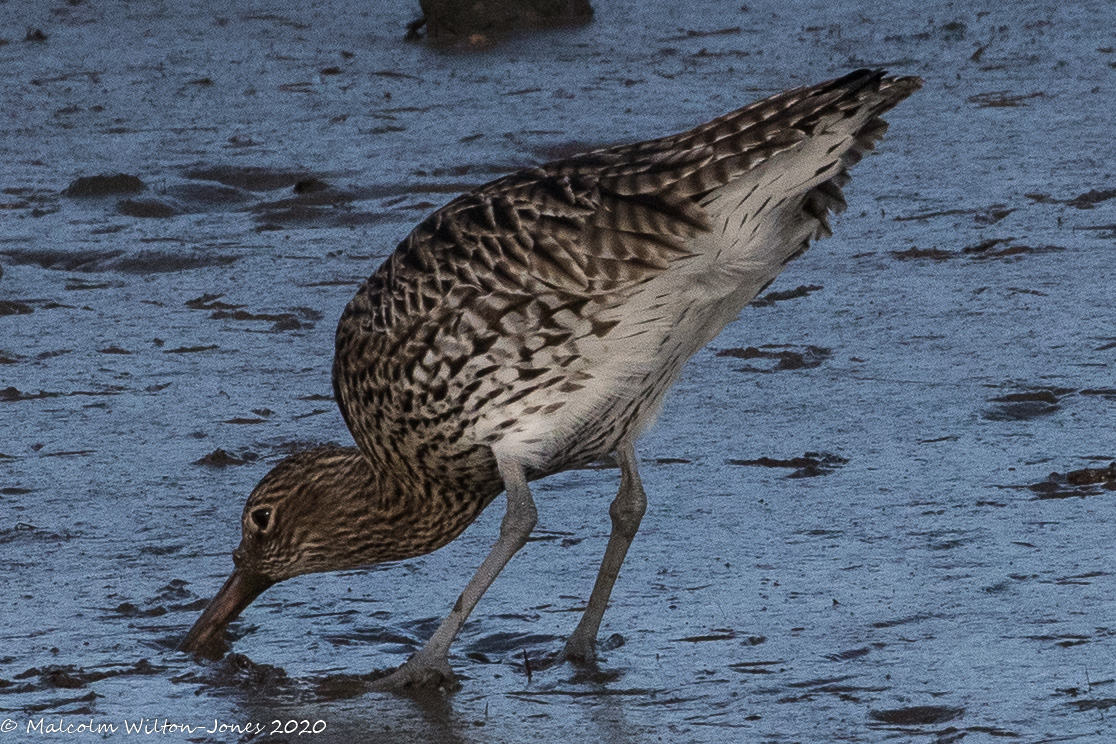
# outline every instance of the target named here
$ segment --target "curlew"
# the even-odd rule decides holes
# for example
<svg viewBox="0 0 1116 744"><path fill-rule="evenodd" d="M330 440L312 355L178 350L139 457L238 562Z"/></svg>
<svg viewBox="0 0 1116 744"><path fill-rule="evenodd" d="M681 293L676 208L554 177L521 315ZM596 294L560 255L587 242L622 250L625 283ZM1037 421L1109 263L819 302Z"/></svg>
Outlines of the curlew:
<svg viewBox="0 0 1116 744"><path fill-rule="evenodd" d="M677 135L592 152L513 173L458 197L423 220L362 286L343 312L337 329L333 392L357 447L323 446L286 458L265 476L247 499L232 574L187 635L182 649L210 656L224 652L224 627L269 586L297 575L348 569L426 554L454 540L503 491L507 507L496 542L442 624L422 648L376 686L453 685L448 655L452 641L486 589L527 539L538 517L529 484L536 479L614 454L620 465L620 489L609 510L613 527L588 605L564 648L563 658L588 663L611 590L647 506L635 455L635 440L652 422L686 361L713 338L815 238L829 235L828 213L843 208L848 171L887 129L880 116L920 87L920 79L861 70L830 81L781 93Z"/></svg>

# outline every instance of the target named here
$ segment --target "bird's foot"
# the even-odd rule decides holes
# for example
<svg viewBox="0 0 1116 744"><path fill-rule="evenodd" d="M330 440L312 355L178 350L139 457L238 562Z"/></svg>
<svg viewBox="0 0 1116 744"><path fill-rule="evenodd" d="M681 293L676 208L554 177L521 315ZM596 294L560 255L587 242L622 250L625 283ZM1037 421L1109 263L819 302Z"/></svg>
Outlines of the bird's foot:
<svg viewBox="0 0 1116 744"><path fill-rule="evenodd" d="M601 671L597 652L598 648L606 652L621 647L625 642L624 637L618 633L614 633L598 644L596 638L588 635L579 633L575 630L566 643L562 651L538 664L535 668L547 668L564 663L570 663L582 673L596 674Z"/></svg>
<svg viewBox="0 0 1116 744"><path fill-rule="evenodd" d="M581 668L597 668L597 642L595 630L591 635L581 632L580 625L568 639L560 656L562 660ZM609 643L611 639L605 642Z"/></svg>
<svg viewBox="0 0 1116 744"><path fill-rule="evenodd" d="M370 691L384 691L401 692L423 690L443 689L449 692L457 690L461 685L445 657L428 658L420 651L415 654L402 665L385 676L372 681L369 685Z"/></svg>
<svg viewBox="0 0 1116 744"><path fill-rule="evenodd" d="M532 670L545 670L568 663L580 669L595 669L597 665L595 642L591 641L587 643L577 641L572 636L560 652L547 654L541 658L531 659L529 663Z"/></svg>

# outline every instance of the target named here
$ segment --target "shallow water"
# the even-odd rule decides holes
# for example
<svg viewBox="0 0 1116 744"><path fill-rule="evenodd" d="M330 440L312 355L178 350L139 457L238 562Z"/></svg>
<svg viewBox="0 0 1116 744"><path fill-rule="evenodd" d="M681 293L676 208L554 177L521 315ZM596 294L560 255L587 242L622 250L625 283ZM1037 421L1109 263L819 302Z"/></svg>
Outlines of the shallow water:
<svg viewBox="0 0 1116 744"><path fill-rule="evenodd" d="M643 742L1109 741L1116 690L1116 585L1111 556L1116 491L1046 482L1050 473L1105 467L1114 457L1116 339L1111 266L1116 240L1116 155L1111 120L1116 81L1116 13L1110 3L1023 3L1012 8L913 3L885 14L853 3L599 3L591 26L521 38L477 55L441 52L399 41L413 9L317 0L250 4L215 12L208 3L86 3L9 2L0 6L0 129L0 554L5 590L0 596L0 715L28 739L27 723L120 725L126 720L201 727L170 740L247 741L252 734L204 731L217 724L325 721L324 734L267 736L272 740L518 742L526 739ZM230 569L242 500L273 460L302 443L349 440L328 386L333 324L357 285L423 215L458 192L517 167L593 146L674 132L768 94L870 64L926 78L926 87L888 116L892 128L879 153L857 166L835 234L790 266L772 290L820 287L746 312L694 360L639 450L650 507L605 617L602 674L579 679L570 668L526 671L572 630L604 547L616 470L572 471L536 484L540 528L465 625L451 660L465 684L451 696L354 695L346 677L398 664L429 635L487 549L500 521L499 505L442 552L378 570L301 578L271 589L235 624L237 657L201 665L173 649ZM62 194L79 176L135 174L148 186L140 193L81 198ZM742 352L748 347L803 354L803 366ZM194 464L219 448L244 464L217 467ZM738 464L763 458L791 461L784 467ZM22 41L29 28L45 31L46 41Z"/></svg>

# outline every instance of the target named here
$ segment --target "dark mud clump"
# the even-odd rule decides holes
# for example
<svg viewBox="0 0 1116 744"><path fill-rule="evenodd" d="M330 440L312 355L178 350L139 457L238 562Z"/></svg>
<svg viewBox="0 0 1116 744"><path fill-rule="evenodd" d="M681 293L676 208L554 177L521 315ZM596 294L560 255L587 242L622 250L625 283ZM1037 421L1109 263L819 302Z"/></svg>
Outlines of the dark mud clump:
<svg viewBox="0 0 1116 744"><path fill-rule="evenodd" d="M972 246L968 246L962 249L962 253L968 255L973 255L990 256L992 249L999 245L1011 242L1014 238L990 238Z"/></svg>
<svg viewBox="0 0 1116 744"><path fill-rule="evenodd" d="M1013 393L992 398L988 401L998 405L985 411L982 417L992 421L1025 421L1049 415L1059 410L1062 397L1075 391L1069 389L1049 388Z"/></svg>
<svg viewBox="0 0 1116 744"><path fill-rule="evenodd" d="M1089 711L1094 710L1099 711L1103 711L1116 705L1116 698L1102 698L1098 699L1075 700L1067 702L1066 704L1073 707L1079 712Z"/></svg>
<svg viewBox="0 0 1116 744"><path fill-rule="evenodd" d="M174 579L160 589L155 597L145 600L142 607L128 600L106 610L109 616L129 618L146 618L161 617L170 612L188 611L192 612L204 609L208 603L208 599L200 598L187 588L189 582L179 579ZM182 546L165 546L157 548L153 546L147 546L139 552L146 555L168 555L178 552Z"/></svg>
<svg viewBox="0 0 1116 744"><path fill-rule="evenodd" d="M222 659L207 666L200 672L193 672L172 678L173 682L179 683L186 682L199 683L209 687L220 688L238 688L273 694L295 691L296 686L283 668L265 664L259 664L240 654L232 653Z"/></svg>
<svg viewBox="0 0 1116 744"><path fill-rule="evenodd" d="M463 42L473 46L484 46L517 29L541 28L585 24L593 18L593 10L588 0L420 0L423 17L408 26L407 39L418 40L420 30L424 28L428 41L439 44L453 44Z"/></svg>
<svg viewBox="0 0 1116 744"><path fill-rule="evenodd" d="M727 628L714 628L707 633L673 639L672 642L679 643L699 643L721 641L730 641L741 639L743 645L750 646L760 645L766 641L766 637L762 636L743 634L738 633L735 629Z"/></svg>
<svg viewBox="0 0 1116 744"><path fill-rule="evenodd" d="M139 275L175 272L199 268L229 265L238 260L239 256L205 252L174 253L166 251L143 250L130 253L120 250L79 250L69 251L54 249L17 249L4 251L13 264L33 264L45 269L89 273L111 271Z"/></svg>
<svg viewBox="0 0 1116 744"><path fill-rule="evenodd" d="M331 188L329 184L319 178L313 177L309 177L300 180L294 184L291 191L297 195L317 193Z"/></svg>
<svg viewBox="0 0 1116 744"><path fill-rule="evenodd" d="M942 260L946 260L956 257L955 253L936 248L931 248L923 249L914 246L902 251L892 251L892 255L897 259L902 260L923 259Z"/></svg>
<svg viewBox="0 0 1116 744"><path fill-rule="evenodd" d="M230 466L246 465L258 459L258 457L255 453L245 452L239 456L231 454L223 449L217 448L212 452L193 462L192 464L210 467L218 467L222 468Z"/></svg>
<svg viewBox="0 0 1116 744"><path fill-rule="evenodd" d="M34 667L15 675L14 680L28 680L23 685L10 691L26 692L45 689L79 689L101 680L114 677L138 675L143 676L159 675L166 671L166 667L154 666L145 658L129 664L115 665L109 668L89 670L72 665L50 665L42 667Z"/></svg>
<svg viewBox="0 0 1116 744"><path fill-rule="evenodd" d="M1116 189L1097 190L1093 189L1069 200L1064 203L1078 209L1092 209L1101 202L1116 198Z"/></svg>
<svg viewBox="0 0 1116 744"><path fill-rule="evenodd" d="M766 373L780 371L817 368L831 355L831 349L810 345L802 347L803 351L794 351L790 345L779 345L769 344L761 347L734 348L719 350L715 356L754 360L772 360L776 363L768 369L751 365L739 368L739 371Z"/></svg>
<svg viewBox="0 0 1116 744"><path fill-rule="evenodd" d="M124 287L125 283L121 281L113 281L91 282L76 278L67 278L65 285L66 291L92 291L108 289L116 289Z"/></svg>
<svg viewBox="0 0 1116 744"><path fill-rule="evenodd" d="M14 387L10 386L0 390L0 402L10 402L21 401L53 397L57 397L60 393L52 393L41 391L35 393L23 392Z"/></svg>
<svg viewBox="0 0 1116 744"><path fill-rule="evenodd" d="M137 176L120 173L115 175L107 175L85 176L75 179L62 194L71 197L94 197L123 195L140 193L146 188L144 183Z"/></svg>
<svg viewBox="0 0 1116 744"><path fill-rule="evenodd" d="M33 312L33 307L25 303L17 301L0 300L0 316L20 314L29 314Z"/></svg>
<svg viewBox="0 0 1116 744"><path fill-rule="evenodd" d="M243 307L242 305L235 305L218 301L224 294L208 294L186 301L185 306L192 309L211 310L232 310Z"/></svg>
<svg viewBox="0 0 1116 744"><path fill-rule="evenodd" d="M770 292L759 298L753 300L750 304L754 307L765 307L770 306L778 302L804 297L812 293L824 288L820 285L801 285L794 289L782 291L776 291Z"/></svg>
<svg viewBox="0 0 1116 744"><path fill-rule="evenodd" d="M120 215L142 218L168 218L178 215L180 211L167 202L157 199L126 199L117 203L117 211Z"/></svg>
<svg viewBox="0 0 1116 744"><path fill-rule="evenodd" d="M1116 198L1116 189L1093 189L1068 199L1059 199L1043 193L1029 193L1024 195L1035 202L1046 204L1062 204L1079 209L1093 209L1098 204Z"/></svg>
<svg viewBox="0 0 1116 744"><path fill-rule="evenodd" d="M188 183L169 186L164 193L182 204L184 212L203 212L224 208L232 208L242 204L252 198L249 192L243 189L216 183Z"/></svg>
<svg viewBox="0 0 1116 744"><path fill-rule="evenodd" d="M1065 251L1064 247L1050 244L1035 246L1015 242L1015 237L991 238L974 245L965 247L959 252L945 250L938 248L923 248L912 247L902 251L892 251L892 255L898 260L919 260L926 259L940 261L961 257L965 257L976 260L1009 258L1022 255L1051 253Z"/></svg>
<svg viewBox="0 0 1116 744"><path fill-rule="evenodd" d="M817 452L807 452L802 456L789 459L778 459L766 457L750 460L729 459L728 464L743 466L753 466L775 468L794 468L795 470L786 477L791 478L798 478L815 477L830 474L843 465L849 463L848 459L831 453Z"/></svg>
<svg viewBox="0 0 1116 744"><path fill-rule="evenodd" d="M980 108L1021 107L1027 105L1027 100L1045 97L1043 92L1033 92L1029 94L1013 94L1008 91L992 91L971 96L966 100Z"/></svg>
<svg viewBox="0 0 1116 744"><path fill-rule="evenodd" d="M130 602L124 602L111 609L111 612L122 617L131 618L143 618L160 617L167 614L167 609L161 606L146 608L142 608Z"/></svg>
<svg viewBox="0 0 1116 744"><path fill-rule="evenodd" d="M312 177L305 171L249 166L218 165L216 166L195 168L185 172L185 177L195 180L214 181L230 187L256 192L269 191L294 187L297 183Z"/></svg>
<svg viewBox="0 0 1116 744"><path fill-rule="evenodd" d="M1063 474L1054 471L1042 481L1026 487L1036 494L1035 499L1058 499L1099 495L1105 491L1116 491L1116 460L1103 468L1084 468Z"/></svg>
<svg viewBox="0 0 1116 744"><path fill-rule="evenodd" d="M198 353L216 350L220 348L218 345L201 345L197 346L179 347L165 350L164 353Z"/></svg>
<svg viewBox="0 0 1116 744"><path fill-rule="evenodd" d="M293 186L292 195L281 199L260 203L250 208L258 225L257 231L278 230L293 226L306 228L354 227L379 223L391 218L391 212L365 212L354 208L353 202L365 195L335 188L316 178L306 178L299 181Z"/></svg>
<svg viewBox="0 0 1116 744"><path fill-rule="evenodd" d="M1006 239L991 239L983 241L976 245L967 247L962 250L963 254L973 259L991 259L1008 258L1021 255L1050 253L1064 251L1064 247L1054 245L1032 246L1024 244L1010 244L998 249L994 246L1012 242L1013 238Z"/></svg>
<svg viewBox="0 0 1116 744"><path fill-rule="evenodd" d="M217 320L252 321L264 321L273 323L271 330L276 332L309 329L314 328L314 322L322 319L323 315L314 309L305 307L296 307L285 313L252 313L242 309L215 309L209 318Z"/></svg>
<svg viewBox="0 0 1116 744"><path fill-rule="evenodd" d="M317 697L323 701L343 700L359 697L371 691L373 682L387 674L374 672L362 675L344 674L331 675L316 681L314 688Z"/></svg>
<svg viewBox="0 0 1116 744"><path fill-rule="evenodd" d="M964 708L957 708L945 706L915 706L907 708L884 710L869 710L869 715L873 720L893 725L927 725L940 724L956 719L964 713Z"/></svg>

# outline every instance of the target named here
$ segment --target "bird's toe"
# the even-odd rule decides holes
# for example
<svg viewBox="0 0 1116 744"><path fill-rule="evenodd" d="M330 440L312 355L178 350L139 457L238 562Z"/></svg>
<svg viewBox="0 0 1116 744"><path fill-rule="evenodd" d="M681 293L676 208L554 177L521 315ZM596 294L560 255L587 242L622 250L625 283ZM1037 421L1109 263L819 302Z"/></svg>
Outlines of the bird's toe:
<svg viewBox="0 0 1116 744"><path fill-rule="evenodd" d="M399 692L440 689L450 692L457 690L461 684L446 659L423 659L420 654L415 654L408 661L392 672L371 682L368 688L373 691L384 691Z"/></svg>

